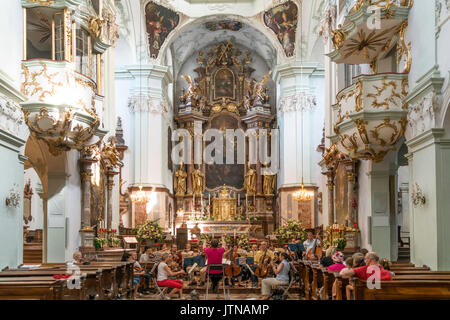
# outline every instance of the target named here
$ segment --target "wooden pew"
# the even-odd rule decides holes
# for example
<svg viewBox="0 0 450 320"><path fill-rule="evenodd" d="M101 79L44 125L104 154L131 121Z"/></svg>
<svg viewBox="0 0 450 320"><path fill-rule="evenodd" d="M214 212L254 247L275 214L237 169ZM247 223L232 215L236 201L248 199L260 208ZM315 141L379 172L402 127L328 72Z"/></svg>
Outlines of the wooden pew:
<svg viewBox="0 0 450 320"><path fill-rule="evenodd" d="M312 299L312 288L313 274L312 267L313 263L307 261L303 263L305 267L304 278L305 298L305 299L310 300Z"/></svg>
<svg viewBox="0 0 450 320"><path fill-rule="evenodd" d="M437 300L450 299L450 280L405 280L381 281L381 289L368 289L366 282L358 279L353 279L354 293L354 300L431 300L429 299Z"/></svg>
<svg viewBox="0 0 450 320"><path fill-rule="evenodd" d="M89 293L93 294L92 293L91 287L93 287L94 294L97 294L98 288L95 279L97 278L97 274L101 271L94 271L88 272L82 271L79 277L80 283L80 289L68 289L66 284L63 288L64 299L79 299L83 300L88 298ZM33 280L37 278L49 280L60 280L67 284L67 279L54 279L52 275L62 275L67 274L67 270L6 270L1 272L0 273L0 281L5 279L12 278L23 279L20 281L26 281ZM94 279L94 281L90 281L90 279Z"/></svg>
<svg viewBox="0 0 450 320"><path fill-rule="evenodd" d="M334 273L335 272L328 271L327 268L323 267L322 268L323 284L323 288L321 298L321 300L328 300L332 298L332 287L335 280Z"/></svg>
<svg viewBox="0 0 450 320"><path fill-rule="evenodd" d="M347 300L346 295L346 287L349 283L349 279L345 278L342 278L338 273L334 273L334 277L336 280L336 300Z"/></svg>
<svg viewBox="0 0 450 320"><path fill-rule="evenodd" d="M320 289L324 284L324 280L322 267L318 265L313 265L312 267L313 277L311 285L311 298L314 300L318 300L320 299L319 295L319 291Z"/></svg>
<svg viewBox="0 0 450 320"><path fill-rule="evenodd" d="M41 279L25 279L20 278L12 280L9 278L2 278L0 281L0 300L20 300L24 299L45 300L61 300L63 297L63 281L56 279L47 280Z"/></svg>

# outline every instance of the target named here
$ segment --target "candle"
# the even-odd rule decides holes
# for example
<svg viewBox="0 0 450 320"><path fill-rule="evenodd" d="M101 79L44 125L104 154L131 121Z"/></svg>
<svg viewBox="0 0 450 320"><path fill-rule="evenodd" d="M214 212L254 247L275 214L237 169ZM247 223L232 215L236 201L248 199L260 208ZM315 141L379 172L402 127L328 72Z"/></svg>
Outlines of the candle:
<svg viewBox="0 0 450 320"><path fill-rule="evenodd" d="M208 203L210 206L210 193L208 193Z"/></svg>
<svg viewBox="0 0 450 320"><path fill-rule="evenodd" d="M246 205L248 208L248 196L246 193Z"/></svg>
<svg viewBox="0 0 450 320"><path fill-rule="evenodd" d="M240 194L238 197L238 206L240 206Z"/></svg>

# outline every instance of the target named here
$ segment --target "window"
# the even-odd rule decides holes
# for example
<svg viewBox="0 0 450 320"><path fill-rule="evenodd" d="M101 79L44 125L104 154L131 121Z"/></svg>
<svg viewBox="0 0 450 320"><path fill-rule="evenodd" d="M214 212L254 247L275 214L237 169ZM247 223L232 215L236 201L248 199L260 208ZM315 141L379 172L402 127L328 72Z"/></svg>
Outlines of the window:
<svg viewBox="0 0 450 320"><path fill-rule="evenodd" d="M89 76L89 71L90 67L89 60L90 38L88 32L81 28L76 29L76 70L80 73L84 75Z"/></svg>
<svg viewBox="0 0 450 320"><path fill-rule="evenodd" d="M353 82L353 78L361 74L361 69L360 65L351 65L345 64L345 87L350 86Z"/></svg>
<svg viewBox="0 0 450 320"><path fill-rule="evenodd" d="M53 19L54 29L54 50L53 48L54 54L54 60L64 60L65 56L64 52L65 48L64 43L64 16L63 12L59 12L54 15L54 21Z"/></svg>

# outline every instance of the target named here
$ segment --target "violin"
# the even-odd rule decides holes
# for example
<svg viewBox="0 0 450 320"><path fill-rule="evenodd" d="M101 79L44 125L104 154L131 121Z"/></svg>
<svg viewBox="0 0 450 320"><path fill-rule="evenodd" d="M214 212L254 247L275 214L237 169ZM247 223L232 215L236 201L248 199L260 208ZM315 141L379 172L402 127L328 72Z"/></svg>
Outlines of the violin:
<svg viewBox="0 0 450 320"><path fill-rule="evenodd" d="M231 260L231 264L225 268L224 272L226 276L233 277L237 277L241 272L241 267L235 263L237 258L238 258L238 254L234 252L230 252L229 256L229 260Z"/></svg>
<svg viewBox="0 0 450 320"><path fill-rule="evenodd" d="M267 249L266 250L261 258L257 267L254 273L257 277L265 277L268 275L269 271L269 264L271 260L271 259L269 256L267 260L265 260Z"/></svg>

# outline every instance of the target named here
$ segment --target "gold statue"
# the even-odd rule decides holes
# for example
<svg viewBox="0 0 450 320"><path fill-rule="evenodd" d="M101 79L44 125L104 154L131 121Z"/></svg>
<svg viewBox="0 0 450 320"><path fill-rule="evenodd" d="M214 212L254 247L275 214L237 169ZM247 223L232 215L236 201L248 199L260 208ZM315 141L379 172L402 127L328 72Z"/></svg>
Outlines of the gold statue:
<svg viewBox="0 0 450 320"><path fill-rule="evenodd" d="M249 169L245 175L244 180L244 187L246 191L248 196L254 195L256 192L256 171L251 168L251 164L249 162L248 166L248 170Z"/></svg>
<svg viewBox="0 0 450 320"><path fill-rule="evenodd" d="M202 91L197 82L192 80L192 78L188 75L183 75L181 76L185 79L189 86L187 90L183 95L179 97L179 100L187 106L197 107L199 103L202 96Z"/></svg>
<svg viewBox="0 0 450 320"><path fill-rule="evenodd" d="M265 195L273 195L276 182L276 174L272 172L269 168L268 164L266 162L265 166L266 170L265 168L266 174L264 175L263 186L263 191Z"/></svg>
<svg viewBox="0 0 450 320"><path fill-rule="evenodd" d="M247 81L246 79L246 91L244 99L244 106L247 110L251 108L264 103L268 101L269 97L266 93L266 88L265 90L264 85L268 80L272 72L273 71L269 71L266 75L264 75L262 79L258 82L254 79Z"/></svg>
<svg viewBox="0 0 450 320"><path fill-rule="evenodd" d="M203 193L205 189L205 176L199 169L199 164L197 168L197 169L194 170L191 175L192 177L192 184L193 194L195 195L199 195Z"/></svg>
<svg viewBox="0 0 450 320"><path fill-rule="evenodd" d="M181 196L185 195L186 191L186 183L187 173L184 171L183 166L183 162L181 162L178 170L175 172L174 177L174 190L177 196Z"/></svg>

